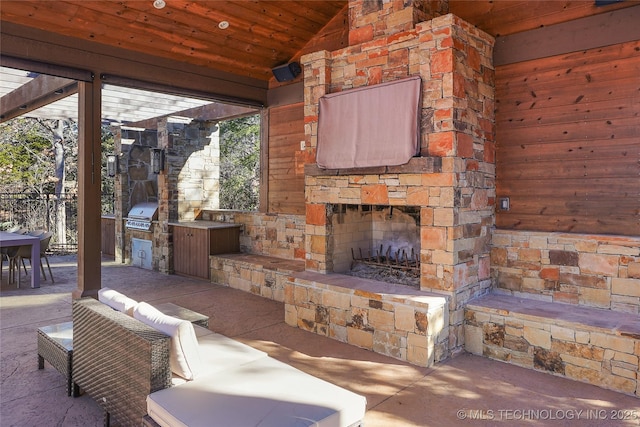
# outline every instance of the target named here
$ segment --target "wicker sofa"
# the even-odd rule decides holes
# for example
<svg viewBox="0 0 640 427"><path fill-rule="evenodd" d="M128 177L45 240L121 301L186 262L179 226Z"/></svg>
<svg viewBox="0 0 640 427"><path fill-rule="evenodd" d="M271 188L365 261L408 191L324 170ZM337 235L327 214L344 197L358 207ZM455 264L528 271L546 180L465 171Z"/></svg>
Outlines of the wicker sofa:
<svg viewBox="0 0 640 427"><path fill-rule="evenodd" d="M366 406L366 398L307 374L272 358L263 352L199 326L193 326L197 340L203 368L193 380L187 381L172 373L170 359L171 337L128 315L91 298L85 298L73 302L74 353L73 358L73 383L90 396L105 410L105 426L114 418L118 425L172 426L243 427L333 426L344 427L361 425Z"/></svg>

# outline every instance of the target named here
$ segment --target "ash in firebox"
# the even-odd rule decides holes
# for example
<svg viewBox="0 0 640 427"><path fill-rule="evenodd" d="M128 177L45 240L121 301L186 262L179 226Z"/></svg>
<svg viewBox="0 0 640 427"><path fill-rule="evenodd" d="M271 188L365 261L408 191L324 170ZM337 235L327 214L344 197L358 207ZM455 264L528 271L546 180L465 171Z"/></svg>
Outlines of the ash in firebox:
<svg viewBox="0 0 640 427"><path fill-rule="evenodd" d="M408 269L404 270L400 268L375 266L369 265L363 262L353 261L351 271L348 273L353 276L379 281L410 286L419 289L420 285L419 271L412 269Z"/></svg>

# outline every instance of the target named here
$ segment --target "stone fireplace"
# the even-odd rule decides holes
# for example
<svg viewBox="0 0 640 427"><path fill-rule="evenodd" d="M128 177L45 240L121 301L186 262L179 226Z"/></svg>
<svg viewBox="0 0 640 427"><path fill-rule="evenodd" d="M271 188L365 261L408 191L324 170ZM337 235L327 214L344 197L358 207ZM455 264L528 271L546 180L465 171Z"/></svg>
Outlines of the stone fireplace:
<svg viewBox="0 0 640 427"><path fill-rule="evenodd" d="M493 38L457 17L438 9L440 2L382 2L350 1L350 46L334 52L321 51L301 57L304 70L306 153L313 154L318 146L318 103L322 95L419 75L422 81L420 125L420 156L412 158L406 165L356 169L320 169L315 163L305 167L306 227L306 271L331 276L345 271L346 260L351 260L350 247L358 247L361 234L355 233L354 242L346 242L341 229L349 207L357 213L368 209L372 212L410 212L416 219L411 232L416 234L412 248L419 258L419 276L416 287L426 295L441 295L446 301L445 321L437 332L431 323L427 328L439 337L433 343L436 347L435 362L463 348L463 310L466 302L490 289L490 231L494 223L495 181L494 152L494 70L492 62ZM346 327L358 327L376 336L375 328L352 321ZM367 239L373 247L380 245L375 238Z"/></svg>

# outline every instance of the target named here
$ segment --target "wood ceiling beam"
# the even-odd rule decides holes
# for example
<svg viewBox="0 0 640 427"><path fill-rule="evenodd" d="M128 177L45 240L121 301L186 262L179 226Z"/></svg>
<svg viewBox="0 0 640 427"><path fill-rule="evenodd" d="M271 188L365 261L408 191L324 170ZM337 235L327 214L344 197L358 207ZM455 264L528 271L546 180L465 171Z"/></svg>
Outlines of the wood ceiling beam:
<svg viewBox="0 0 640 427"><path fill-rule="evenodd" d="M77 82L70 79L45 75L40 75L11 92L0 98L0 123L22 115L59 100L71 95L77 93Z"/></svg>
<svg viewBox="0 0 640 427"><path fill-rule="evenodd" d="M171 114L170 116L182 116L191 118L195 120L206 121L217 121L228 120L240 117L259 114L260 110L255 108L241 106L228 104L217 103L213 103L205 106L196 107ZM159 117L134 123L127 123L126 126L143 128L148 129L156 129Z"/></svg>
<svg viewBox="0 0 640 427"><path fill-rule="evenodd" d="M0 30L0 44L4 55L66 67L86 68L97 76L107 72L134 79L172 87L177 90L172 93L178 93L179 89L209 94L213 99L244 100L261 104L266 103L268 82L185 63L180 63L164 58L72 38L3 21Z"/></svg>

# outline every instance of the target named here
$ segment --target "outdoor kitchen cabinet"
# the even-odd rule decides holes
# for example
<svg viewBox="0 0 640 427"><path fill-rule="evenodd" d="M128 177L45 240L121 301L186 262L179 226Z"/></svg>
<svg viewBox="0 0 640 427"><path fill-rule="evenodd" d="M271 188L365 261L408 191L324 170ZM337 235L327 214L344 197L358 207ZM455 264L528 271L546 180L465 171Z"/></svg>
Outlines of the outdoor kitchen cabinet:
<svg viewBox="0 0 640 427"><path fill-rule="evenodd" d="M219 223L204 221L193 221L169 224L173 227L173 247L174 273L205 279L210 279L210 267L209 256L218 254L239 252L239 236L240 226L235 224Z"/></svg>

